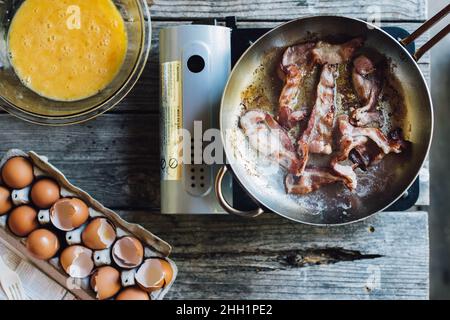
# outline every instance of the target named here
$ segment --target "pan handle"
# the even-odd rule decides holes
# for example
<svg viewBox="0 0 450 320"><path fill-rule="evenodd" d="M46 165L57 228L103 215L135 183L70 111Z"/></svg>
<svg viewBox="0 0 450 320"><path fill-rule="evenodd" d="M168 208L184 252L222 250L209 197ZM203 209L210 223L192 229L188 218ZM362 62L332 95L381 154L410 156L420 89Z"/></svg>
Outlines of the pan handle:
<svg viewBox="0 0 450 320"><path fill-rule="evenodd" d="M222 189L222 185L223 179L228 171L228 167L224 166L220 168L220 169L216 177L215 183L216 197L220 204L228 213L244 217L248 217L251 218L256 217L260 215L265 212L261 208L251 211L241 211L234 208L229 204L223 195Z"/></svg>
<svg viewBox="0 0 450 320"><path fill-rule="evenodd" d="M434 25L450 13L450 4L449 4L433 17L427 21L409 36L400 41L402 45L406 46L415 40L422 35L427 31ZM450 23L447 26L426 43L420 48L416 52L412 57L417 61L429 50L442 39L448 34L450 33Z"/></svg>

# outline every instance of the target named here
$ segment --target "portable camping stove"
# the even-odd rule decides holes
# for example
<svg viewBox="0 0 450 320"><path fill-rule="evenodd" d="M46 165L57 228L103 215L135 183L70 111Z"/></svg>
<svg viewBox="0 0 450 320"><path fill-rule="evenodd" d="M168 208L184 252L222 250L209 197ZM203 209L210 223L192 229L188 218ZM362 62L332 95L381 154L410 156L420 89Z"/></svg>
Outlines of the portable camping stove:
<svg viewBox="0 0 450 320"><path fill-rule="evenodd" d="M215 19L196 23L192 25L171 27L162 30L160 35L161 93L161 213L204 214L225 213L216 200L214 188L214 179L220 165L207 165L193 159L194 164L183 165L177 139L177 129L186 128L191 137L191 150L203 150L201 136L207 129L220 127L218 123L221 97L230 72L230 66L235 64L249 46L271 29L264 28L238 28L236 17L227 17L225 27L218 26ZM225 195L236 209L245 211L257 209L257 204L251 199L237 181L230 176L223 187ZM412 207L417 201L419 194L419 183L418 178L406 194L387 210L390 211L403 211ZM406 30L396 27L385 27L383 29L397 39L405 38L409 34ZM411 52L415 52L415 46L413 42L407 49ZM202 121L201 130L195 121Z"/></svg>

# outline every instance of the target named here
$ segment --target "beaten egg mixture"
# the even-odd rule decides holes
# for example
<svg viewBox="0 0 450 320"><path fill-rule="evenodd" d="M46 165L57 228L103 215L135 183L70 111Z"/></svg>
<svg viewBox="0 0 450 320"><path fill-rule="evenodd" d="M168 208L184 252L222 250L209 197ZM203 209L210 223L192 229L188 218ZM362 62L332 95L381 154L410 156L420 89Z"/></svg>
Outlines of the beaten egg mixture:
<svg viewBox="0 0 450 320"><path fill-rule="evenodd" d="M13 19L9 30L8 41L11 64L20 80L30 89L42 96L56 101L75 101L93 96L110 84L118 73L124 61L127 50L127 35L124 21L119 11L111 0L26 0L17 11Z"/></svg>

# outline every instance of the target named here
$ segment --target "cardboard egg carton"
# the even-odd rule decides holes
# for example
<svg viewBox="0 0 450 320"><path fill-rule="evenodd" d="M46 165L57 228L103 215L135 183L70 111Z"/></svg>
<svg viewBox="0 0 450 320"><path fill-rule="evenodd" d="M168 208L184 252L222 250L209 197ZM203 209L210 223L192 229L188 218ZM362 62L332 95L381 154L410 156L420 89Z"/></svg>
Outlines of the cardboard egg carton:
<svg viewBox="0 0 450 320"><path fill-rule="evenodd" d="M61 197L74 197L83 200L89 208L90 219L98 217L104 217L110 220L116 228L117 238L129 235L133 236L140 240L144 247L144 261L148 258L162 258L169 262L173 269L173 276L172 281L163 288L157 291L151 292L150 296L152 300L162 300L173 284L177 276L178 271L174 262L168 258L172 249L168 243L153 234L139 225L129 223L124 220L115 212L105 207L82 189L76 187L70 183L64 175L59 170L49 163L47 158L39 155L32 151L27 153L18 149L14 149L7 152L0 162L0 172L6 162L10 159L18 156L28 158L33 165L35 178L49 177L55 180L59 185L61 189ZM27 257L30 262L70 292L79 299L86 300L91 300L96 299L96 295L89 285L89 278L79 279L70 278L64 271L60 265L58 256L48 261L39 260L30 255L25 246L25 238L20 238L14 235L8 230L7 223L7 218L8 214L0 217L0 237L21 254ZM29 187L23 190L13 190L12 197L16 205L28 202ZM122 285L128 286L133 285L135 281L134 276L135 270L121 270ZM39 214L39 223L50 223L43 215ZM95 251L94 255L105 255L100 251ZM2 184L0 176L0 186ZM67 241L64 245L68 245Z"/></svg>

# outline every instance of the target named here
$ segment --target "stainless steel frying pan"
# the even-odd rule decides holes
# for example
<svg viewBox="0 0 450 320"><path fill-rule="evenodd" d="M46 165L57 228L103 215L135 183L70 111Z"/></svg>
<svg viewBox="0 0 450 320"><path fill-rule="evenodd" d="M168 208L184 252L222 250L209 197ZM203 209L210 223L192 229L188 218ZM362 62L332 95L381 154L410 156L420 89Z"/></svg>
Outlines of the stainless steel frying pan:
<svg viewBox="0 0 450 320"><path fill-rule="evenodd" d="M412 56L404 48L450 12L450 4L410 36L400 42L379 28L357 19L333 16L321 16L307 17L291 21L273 29L252 45L239 60L231 74L223 96L220 114L220 121L222 140L229 165L222 168L216 179L216 191L219 202L230 213L253 217L267 211L271 211L289 219L302 223L318 225L336 225L350 223L366 218L375 213L384 210L400 198L416 179L427 157L431 143L433 130L433 108L429 89L416 61L437 42L450 32L450 24L421 48ZM407 139L412 142L412 147L400 155L390 155L384 159L380 167L365 174L359 174L359 186L357 192L353 193L338 185L328 186L305 196L286 195L284 184L284 173L280 170L270 171L265 163L260 163L259 159L248 145L246 138L238 127L239 118L244 113L241 94L252 83L256 71L274 48L284 48L304 41L310 38L312 33L319 39L337 35L345 35L349 37L364 36L366 40L365 47L373 48L390 59L390 63L401 86L407 111L404 129ZM222 181L226 173L230 168L239 182L253 199L260 205L260 209L252 212L243 212L236 209L226 201L222 193Z"/></svg>

